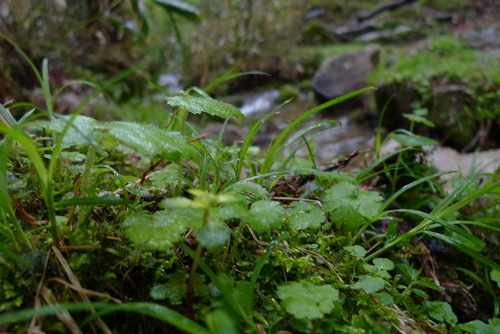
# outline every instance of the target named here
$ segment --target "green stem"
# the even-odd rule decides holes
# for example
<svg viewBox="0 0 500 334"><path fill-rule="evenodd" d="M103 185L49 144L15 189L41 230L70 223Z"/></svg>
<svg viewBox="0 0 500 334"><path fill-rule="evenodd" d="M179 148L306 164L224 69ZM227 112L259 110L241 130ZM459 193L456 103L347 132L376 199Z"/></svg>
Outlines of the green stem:
<svg viewBox="0 0 500 334"><path fill-rule="evenodd" d="M87 154L87 160L85 165L85 169L84 173L82 177L81 186L81 193L86 192L86 190L89 186L90 185L90 181L91 171L95 161L96 153L96 152L93 146L89 146ZM81 206L79 210L78 219L79 227L82 227L79 225L83 224L85 218L86 212L85 207Z"/></svg>
<svg viewBox="0 0 500 334"><path fill-rule="evenodd" d="M199 261L201 257L202 249L202 245L198 242L195 255L191 269L188 284L187 290L188 304L190 317L193 321L194 319L193 300L194 288L195 276ZM210 216L208 207L204 211L203 223L203 227L206 227L208 224Z"/></svg>
<svg viewBox="0 0 500 334"><path fill-rule="evenodd" d="M189 312L189 316L193 321L194 319L193 300L194 290L194 286L195 276L198 265L198 263L200 259L202 251L202 246L198 243L195 255L191 269L188 283L187 292L188 304Z"/></svg>

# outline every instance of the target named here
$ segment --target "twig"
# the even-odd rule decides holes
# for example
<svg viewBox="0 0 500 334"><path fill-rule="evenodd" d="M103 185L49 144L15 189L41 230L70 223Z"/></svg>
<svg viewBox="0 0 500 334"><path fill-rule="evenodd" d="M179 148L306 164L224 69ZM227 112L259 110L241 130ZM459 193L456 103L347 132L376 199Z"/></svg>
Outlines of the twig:
<svg viewBox="0 0 500 334"><path fill-rule="evenodd" d="M73 285L59 278L55 277L48 279L48 281L55 281L68 287L76 291L80 294L85 294L91 296L99 297L102 298L106 298L118 304L122 304L122 301L116 298L112 297L107 294L102 293L95 291L87 289Z"/></svg>
<svg viewBox="0 0 500 334"><path fill-rule="evenodd" d="M66 260L57 247L53 246L52 249L58 260L64 269L68 278L74 286L83 289L78 279L67 262ZM111 330L108 327L100 317L97 317L94 321L98 327L100 327L102 331L106 334L112 334ZM87 303L90 303L90 301L86 294L79 292L78 293L82 300ZM95 309L90 308L90 312L95 315Z"/></svg>
<svg viewBox="0 0 500 334"><path fill-rule="evenodd" d="M48 264L50 257L51 250L50 249L48 250L46 258L43 272L39 282L35 296L35 298L34 305L35 309L39 309L41 306L40 295L41 295L44 284L45 277L47 272ZM34 316L31 321L28 331L29 334L34 333L37 319L40 319L36 316Z"/></svg>

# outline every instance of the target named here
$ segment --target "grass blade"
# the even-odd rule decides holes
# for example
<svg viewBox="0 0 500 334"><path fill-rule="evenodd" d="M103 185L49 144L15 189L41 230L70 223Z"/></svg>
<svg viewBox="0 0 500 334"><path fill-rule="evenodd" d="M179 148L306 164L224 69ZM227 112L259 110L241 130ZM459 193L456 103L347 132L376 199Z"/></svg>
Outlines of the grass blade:
<svg viewBox="0 0 500 334"><path fill-rule="evenodd" d="M431 231L424 231L424 233L434 237L450 245L457 249L463 253L488 266L492 268L500 271L500 265L478 252L468 246L460 241L445 235Z"/></svg>
<svg viewBox="0 0 500 334"><path fill-rule="evenodd" d="M61 311L76 312L88 311L93 308L101 311L87 318L82 325L96 317L102 315L120 311L139 313L153 317L171 324L189 333L198 334L210 334L209 331L195 322L176 312L163 306L157 304L144 302L134 302L136 303L120 304L98 303L65 303L47 306L43 306L37 309L32 308L19 311L4 313L0 315L0 325L5 325L28 320L34 317L46 316L53 315Z"/></svg>
<svg viewBox="0 0 500 334"><path fill-rule="evenodd" d="M255 328L255 325L252 318L246 314L243 307L237 301L234 297L232 291L232 287L228 287L221 282L215 273L211 270L209 266L204 263L202 259L199 259L198 265L210 279L220 292L228 304L228 306L232 307L234 310L246 323ZM184 243L179 243L180 247L192 258L195 259L195 254L193 250L188 246Z"/></svg>
<svg viewBox="0 0 500 334"><path fill-rule="evenodd" d="M273 144L269 148L265 159L262 168L262 173L267 173L271 170L272 165L277 157L276 152L290 132L298 126L303 120L317 112L363 93L376 88L372 87L368 87L345 95L334 99L320 105L312 109L300 116L294 121L284 130L281 133Z"/></svg>

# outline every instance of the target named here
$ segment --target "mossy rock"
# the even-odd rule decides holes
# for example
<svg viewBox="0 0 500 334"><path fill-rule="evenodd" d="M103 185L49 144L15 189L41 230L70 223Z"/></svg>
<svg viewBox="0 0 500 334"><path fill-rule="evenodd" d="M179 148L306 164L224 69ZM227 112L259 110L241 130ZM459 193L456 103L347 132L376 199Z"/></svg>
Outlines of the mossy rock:
<svg viewBox="0 0 500 334"><path fill-rule="evenodd" d="M286 85L281 86L279 90L280 94L278 100L276 101L281 102L283 102L293 98L294 99L298 97L299 93L298 89L294 86L290 84L284 84Z"/></svg>

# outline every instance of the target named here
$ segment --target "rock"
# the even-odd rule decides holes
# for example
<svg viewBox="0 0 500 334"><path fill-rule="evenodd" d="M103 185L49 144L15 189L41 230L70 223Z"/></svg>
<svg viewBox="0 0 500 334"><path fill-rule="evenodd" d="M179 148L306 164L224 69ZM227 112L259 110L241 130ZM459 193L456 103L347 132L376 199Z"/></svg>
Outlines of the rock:
<svg viewBox="0 0 500 334"><path fill-rule="evenodd" d="M371 18L385 11L392 10L396 9L404 5L412 3L416 1L417 0L396 0L390 2L381 4L373 8L366 10L362 11L357 15L360 22Z"/></svg>
<svg viewBox="0 0 500 334"><path fill-rule="evenodd" d="M420 26L411 26L404 24L398 26L392 30L388 30L374 31L368 32L361 35L357 38L357 41L362 42L392 42L406 38L410 34L414 35L418 35Z"/></svg>
<svg viewBox="0 0 500 334"><path fill-rule="evenodd" d="M391 82L377 87L375 94L377 109L380 113L386 106L386 111L381 124L390 131L401 128L408 129L410 124L409 120L402 116L403 113L412 113L413 111L412 103L421 99L421 97L411 84L405 83Z"/></svg>
<svg viewBox="0 0 500 334"><path fill-rule="evenodd" d="M500 48L500 24L496 24L480 31L472 30L466 30L461 33L461 37L465 40L468 45L475 48Z"/></svg>
<svg viewBox="0 0 500 334"><path fill-rule="evenodd" d="M312 19L317 19L322 17L326 15L327 13L325 9L321 7L314 7L311 9L303 15L303 19L304 21L308 21Z"/></svg>
<svg viewBox="0 0 500 334"><path fill-rule="evenodd" d="M313 89L319 101L325 101L342 96L346 94L367 87L367 77L370 70L377 64L381 46L374 44L360 51L348 53L338 56L334 56L325 60L314 75L312 81Z"/></svg>
<svg viewBox="0 0 500 334"><path fill-rule="evenodd" d="M333 32L334 36L335 36L341 40L348 42L353 40L357 36L367 32L376 31L379 27L379 23L374 19L368 20L361 22L357 20L350 20L339 26L335 28Z"/></svg>
<svg viewBox="0 0 500 334"><path fill-rule="evenodd" d="M66 90L59 94L55 102L55 111L59 113L66 114L71 113L79 108L81 104L85 102L88 96L84 94L79 94L72 90ZM96 107L102 106L106 106L107 102L105 98L100 94L95 98L85 107L81 113L82 115L94 117L94 111Z"/></svg>
<svg viewBox="0 0 500 334"><path fill-rule="evenodd" d="M427 117L431 121L436 124L436 129L441 136L445 138L443 143L449 146L456 147L461 149L471 142L479 131L478 123L473 116L464 109L470 99L466 91L467 87L464 85L447 85L445 86L437 86L432 89L432 107Z"/></svg>
<svg viewBox="0 0 500 334"><path fill-rule="evenodd" d="M500 166L500 149L496 149L478 152L476 153L460 153L453 149L448 147L441 147L441 146L434 149L430 149L430 159L439 170L446 171L450 171L457 170L461 171L462 175L466 176L472 169L474 173L495 173Z"/></svg>

